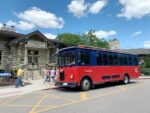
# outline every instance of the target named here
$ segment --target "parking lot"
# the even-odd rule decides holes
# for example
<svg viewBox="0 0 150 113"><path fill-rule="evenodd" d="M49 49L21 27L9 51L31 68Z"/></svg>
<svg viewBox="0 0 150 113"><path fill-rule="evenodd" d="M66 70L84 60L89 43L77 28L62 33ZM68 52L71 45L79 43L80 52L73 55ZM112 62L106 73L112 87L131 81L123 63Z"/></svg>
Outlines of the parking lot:
<svg viewBox="0 0 150 113"><path fill-rule="evenodd" d="M78 89L67 89L63 88L49 89L19 96L12 97L6 98L1 98L0 101L0 113L81 113L133 113L150 113L150 107L149 109L150 101L150 81L148 78L147 80L143 79L144 80L132 80L130 84L126 85L122 85L118 83L114 83L104 84L100 85L93 89L89 91L85 92L83 92Z"/></svg>

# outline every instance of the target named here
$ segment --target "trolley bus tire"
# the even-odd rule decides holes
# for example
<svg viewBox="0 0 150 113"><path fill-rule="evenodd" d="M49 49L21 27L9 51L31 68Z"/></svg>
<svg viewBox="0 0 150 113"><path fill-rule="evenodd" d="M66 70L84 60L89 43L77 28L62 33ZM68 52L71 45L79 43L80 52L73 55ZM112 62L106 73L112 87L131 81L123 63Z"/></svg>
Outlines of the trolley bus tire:
<svg viewBox="0 0 150 113"><path fill-rule="evenodd" d="M128 75L126 74L125 73L123 80L123 84L125 84L125 85L129 83L130 79Z"/></svg>
<svg viewBox="0 0 150 113"><path fill-rule="evenodd" d="M84 78L81 82L81 89L82 91L86 91L90 89L91 87L91 82L88 78Z"/></svg>

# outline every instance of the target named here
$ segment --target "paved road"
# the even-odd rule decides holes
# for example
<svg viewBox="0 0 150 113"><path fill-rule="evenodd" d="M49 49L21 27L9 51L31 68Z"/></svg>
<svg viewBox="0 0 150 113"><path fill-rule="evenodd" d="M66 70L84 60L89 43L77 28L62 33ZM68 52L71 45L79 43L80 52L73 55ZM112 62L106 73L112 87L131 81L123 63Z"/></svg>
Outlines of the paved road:
<svg viewBox="0 0 150 113"><path fill-rule="evenodd" d="M74 90L70 89L52 89L54 90L49 89L28 94L25 95L8 98L4 98L0 99L0 113L150 113L150 79L146 79L148 80L135 80L131 82L131 83L127 85L113 84L109 84L97 86L96 88L86 92L82 92L78 89Z"/></svg>

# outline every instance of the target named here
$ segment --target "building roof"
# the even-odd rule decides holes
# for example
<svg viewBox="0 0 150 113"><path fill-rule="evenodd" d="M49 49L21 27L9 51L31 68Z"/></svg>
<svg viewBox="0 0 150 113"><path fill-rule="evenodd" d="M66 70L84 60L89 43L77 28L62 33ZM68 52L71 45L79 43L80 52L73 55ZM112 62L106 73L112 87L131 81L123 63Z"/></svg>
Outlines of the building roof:
<svg viewBox="0 0 150 113"><path fill-rule="evenodd" d="M123 49L121 50L129 53L141 55L150 54L150 49L147 49L142 48L138 49Z"/></svg>
<svg viewBox="0 0 150 113"><path fill-rule="evenodd" d="M54 39L50 39L48 40L56 46L56 47L61 48L67 47L69 46L63 43L58 41L59 40Z"/></svg>
<svg viewBox="0 0 150 113"><path fill-rule="evenodd" d="M0 30L0 35L11 37L16 37L16 38L24 36L24 34L22 34L14 32L8 31Z"/></svg>
<svg viewBox="0 0 150 113"><path fill-rule="evenodd" d="M50 45L62 48L63 47L67 47L65 44L58 41L57 40L49 39L43 35L40 31L37 30L28 34L24 35L26 34L22 34L14 32L8 31L0 30L0 35L8 37L10 40L11 41L6 44L8 45L17 44L19 42L25 40L27 40L30 36L35 35L39 35L40 37L41 38L45 41L49 43Z"/></svg>

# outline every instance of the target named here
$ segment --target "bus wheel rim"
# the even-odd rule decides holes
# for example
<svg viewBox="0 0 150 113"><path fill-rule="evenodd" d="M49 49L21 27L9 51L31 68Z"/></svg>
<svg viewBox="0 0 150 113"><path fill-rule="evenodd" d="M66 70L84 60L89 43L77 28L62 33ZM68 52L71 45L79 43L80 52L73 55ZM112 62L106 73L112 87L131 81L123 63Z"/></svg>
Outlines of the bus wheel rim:
<svg viewBox="0 0 150 113"><path fill-rule="evenodd" d="M88 80L84 80L83 85L84 88L89 88L89 86L90 84Z"/></svg>
<svg viewBox="0 0 150 113"><path fill-rule="evenodd" d="M125 83L127 84L128 82L128 77L126 76L125 75L124 82Z"/></svg>

